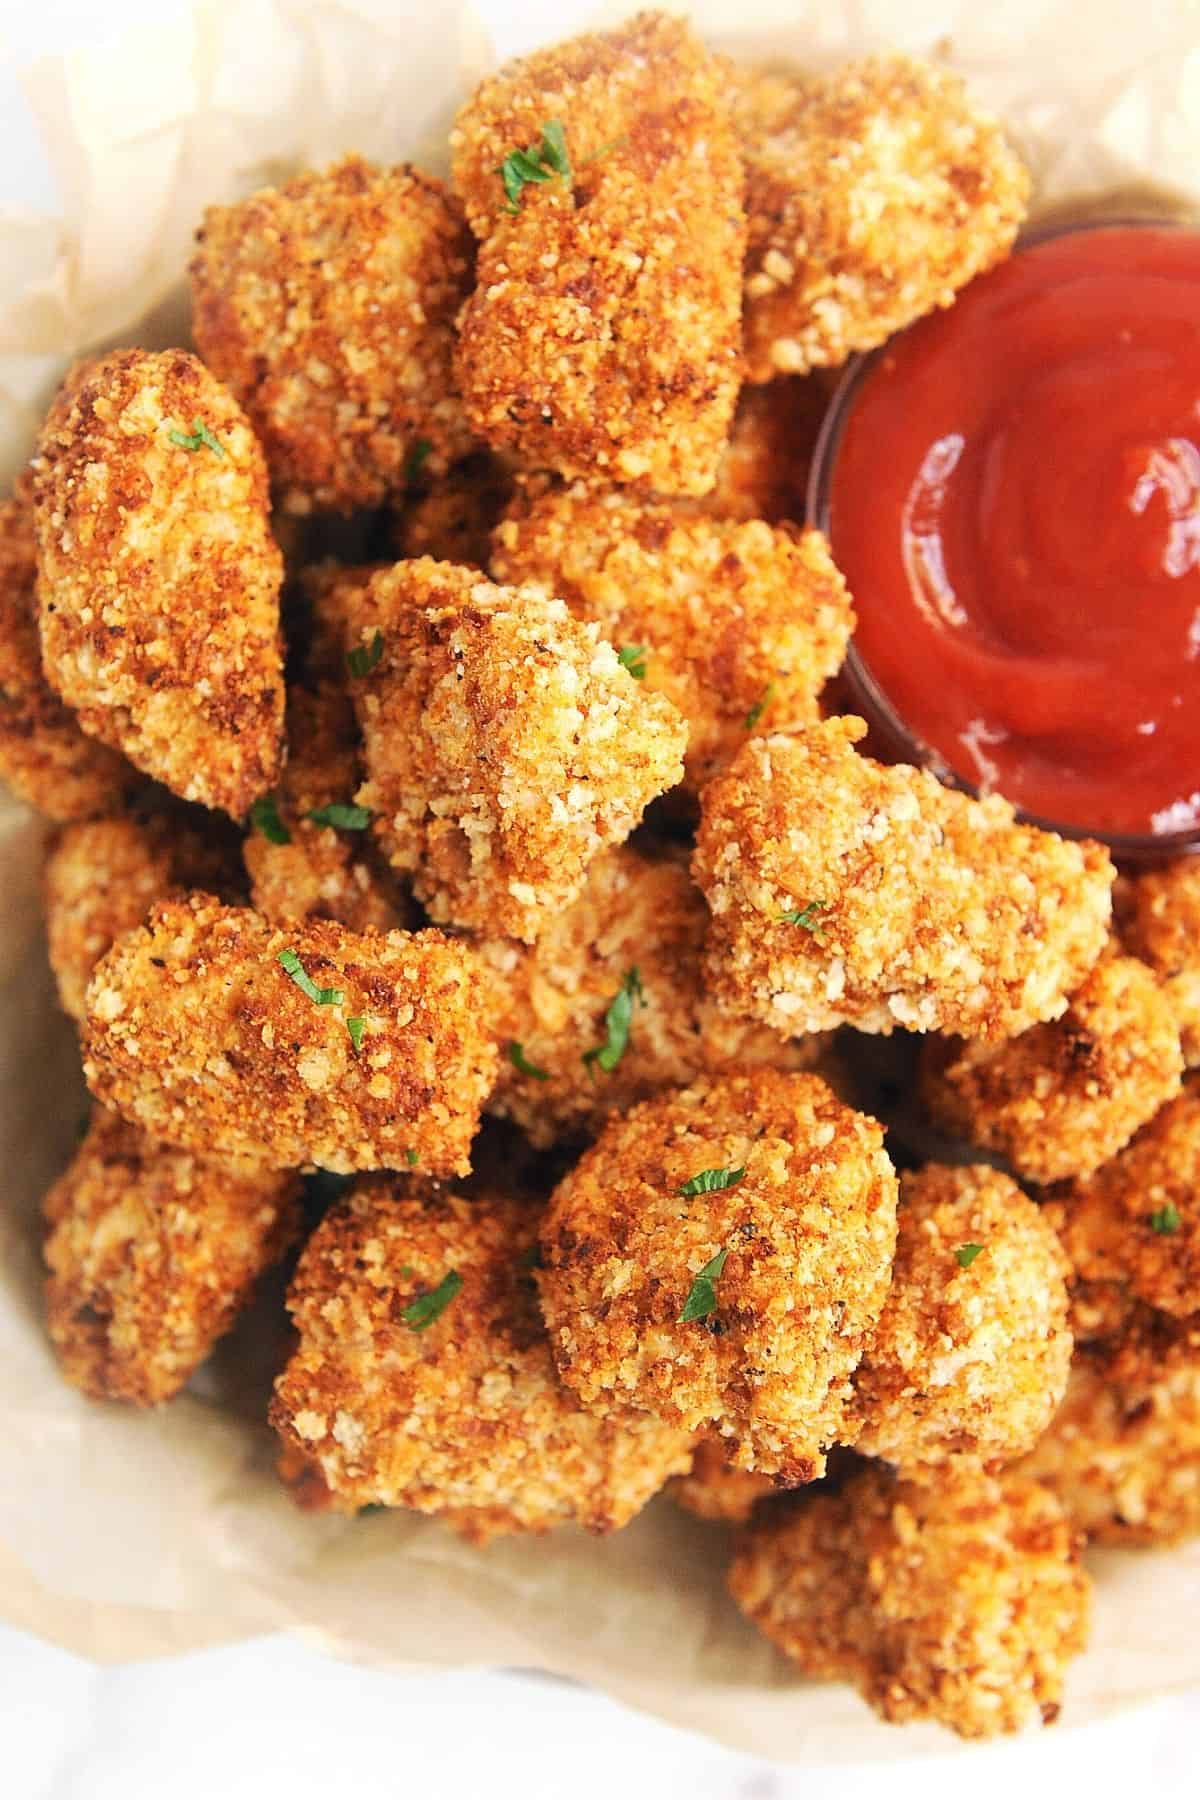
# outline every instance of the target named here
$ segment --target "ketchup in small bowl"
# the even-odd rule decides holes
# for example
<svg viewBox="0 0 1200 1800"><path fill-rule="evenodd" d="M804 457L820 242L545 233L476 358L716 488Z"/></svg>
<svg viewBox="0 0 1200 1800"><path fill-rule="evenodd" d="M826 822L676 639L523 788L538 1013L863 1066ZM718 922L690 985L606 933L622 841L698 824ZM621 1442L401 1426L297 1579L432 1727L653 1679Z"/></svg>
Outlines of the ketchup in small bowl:
<svg viewBox="0 0 1200 1800"><path fill-rule="evenodd" d="M1106 838L1120 849L1178 849L1200 834L1200 232L1163 224L1081 226L1030 244L964 290L952 308L921 321L851 372L825 428L809 497L854 595L859 619L849 674L859 700L907 749L975 790L1001 792L1031 818Z"/></svg>

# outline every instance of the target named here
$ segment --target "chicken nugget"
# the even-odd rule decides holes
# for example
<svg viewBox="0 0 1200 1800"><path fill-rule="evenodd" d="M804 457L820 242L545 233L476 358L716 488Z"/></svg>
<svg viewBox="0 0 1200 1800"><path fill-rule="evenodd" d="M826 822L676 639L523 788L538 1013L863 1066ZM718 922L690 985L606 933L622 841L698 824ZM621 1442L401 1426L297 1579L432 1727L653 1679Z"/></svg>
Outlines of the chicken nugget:
<svg viewBox="0 0 1200 1800"><path fill-rule="evenodd" d="M240 408L196 358L186 353L125 350L92 363L67 402L59 400L43 430L34 467L41 644L47 677L87 730L184 798L241 816L277 776L281 757L284 697L279 606L283 561L269 529L267 479L262 453Z"/></svg>
<svg viewBox="0 0 1200 1800"><path fill-rule="evenodd" d="M471 425L494 449L513 450L528 465L675 494L703 494L713 486L740 380L740 274L745 240L741 162L726 99L728 67L704 48L683 21L648 11L608 33L587 35L510 64L483 83L460 113L451 139L454 179L480 244L476 287L461 316L457 371Z"/></svg>
<svg viewBox="0 0 1200 1800"><path fill-rule="evenodd" d="M780 1491L778 1484L766 1475L736 1468L728 1462L726 1447L719 1438L703 1438L696 1447L689 1472L673 1479L667 1490L670 1498L685 1511L711 1522L742 1525L749 1521L758 1502Z"/></svg>
<svg viewBox="0 0 1200 1800"><path fill-rule="evenodd" d="M1123 1150L1092 1174L1056 1188L1050 1210L1073 1268L1085 1281L1118 1281L1149 1305L1178 1317L1200 1310L1200 1080L1190 1078L1181 1094L1164 1106Z"/></svg>
<svg viewBox="0 0 1200 1800"><path fill-rule="evenodd" d="M781 377L763 385L742 387L712 492L692 504L714 518L745 520L761 519L774 526L789 521L803 523L807 516L807 489L819 433L830 402L830 383L820 376Z"/></svg>
<svg viewBox="0 0 1200 1800"><path fill-rule="evenodd" d="M36 553L31 502L25 484L16 496L0 503L0 777L16 796L53 821L63 823L116 810L138 777L129 763L111 749L84 734L74 714L63 703L44 677L36 614Z"/></svg>
<svg viewBox="0 0 1200 1800"><path fill-rule="evenodd" d="M885 1300L895 1240L896 1181L878 1124L848 1108L814 1075L759 1070L704 1079L685 1090L661 1094L614 1119L554 1192L542 1224L542 1303L561 1376L589 1407L618 1417L634 1408L694 1431L713 1426L728 1443L733 1466L806 1483L824 1471L824 1447L838 1438L854 1369Z"/></svg>
<svg viewBox="0 0 1200 1800"><path fill-rule="evenodd" d="M497 1068L497 1053L486 1022L496 1009L490 974L470 949L435 932L357 935L325 919L277 928L253 912L196 895L154 905L145 926L122 937L96 968L88 993L84 1072L95 1095L167 1143L280 1168L314 1165L336 1172L417 1165L429 1175L469 1172L468 1148Z"/></svg>
<svg viewBox="0 0 1200 1800"><path fill-rule="evenodd" d="M684 783L695 793L732 760L750 732L792 729L818 719L818 694L843 661L855 620L850 595L821 532L776 529L759 520L740 522L699 516L683 503L672 506L576 485L517 502L496 530L491 568L498 581L540 584L566 601L576 617L593 622L647 691L665 694L688 723Z"/></svg>
<svg viewBox="0 0 1200 1800"><path fill-rule="evenodd" d="M288 1299L300 1345L278 1380L270 1418L288 1445L316 1463L338 1505L384 1504L442 1515L465 1535L479 1542L496 1532L543 1531L572 1521L603 1532L625 1525L670 1476L689 1466L692 1444L687 1433L644 1417L618 1423L594 1417L557 1380L533 1285L537 1216L522 1202L494 1196L471 1199L402 1179L364 1182L327 1214L303 1251Z"/></svg>
<svg viewBox="0 0 1200 1800"><path fill-rule="evenodd" d="M651 856L625 844L601 853L590 867L580 897L550 918L532 948L507 939L478 940L476 948L505 983L507 1001L497 1028L506 1053L488 1109L513 1118L536 1145L546 1146L576 1131L597 1132L608 1118L665 1087L686 1085L706 1072L763 1064L794 1069L807 1068L824 1046L825 1039L784 1041L768 1028L727 1016L705 996L699 975L707 909L679 857Z"/></svg>
<svg viewBox="0 0 1200 1800"><path fill-rule="evenodd" d="M211 1161L158 1144L113 1113L98 1107L72 1162L45 1197L48 1326L66 1379L90 1397L152 1406L170 1398L181 1389L250 1300L258 1277L281 1256L299 1231L299 1181L293 1176Z"/></svg>
<svg viewBox="0 0 1200 1800"><path fill-rule="evenodd" d="M426 556L462 567L488 570L492 533L512 499L514 475L507 459L482 451L459 462L443 477L423 484L395 514L390 538L398 559L415 560Z"/></svg>
<svg viewBox="0 0 1200 1800"><path fill-rule="evenodd" d="M1180 1029L1185 1060L1189 1067L1200 1065L1200 857L1185 857L1133 877L1127 884L1119 927L1124 946L1143 960L1157 973Z"/></svg>
<svg viewBox="0 0 1200 1800"><path fill-rule="evenodd" d="M347 640L353 665L351 690L363 733L367 777L356 798L376 815L374 831L394 869L411 877L414 892L434 920L532 941L558 910L577 898L595 855L632 833L649 801L679 781L686 728L670 702L635 683L594 625L575 621L564 604L538 591L496 588L473 572L422 559L376 577L355 606Z"/></svg>
<svg viewBox="0 0 1200 1800"><path fill-rule="evenodd" d="M930 773L905 766L886 767L853 750L867 727L852 717L830 719L798 735L752 739L704 792L693 870L713 913L704 967L711 994L731 1010L801 1035L847 1022L866 1032L943 1030L969 1037L1005 1037L1060 1014L1106 944L1114 869L1105 848L1014 823L1013 808L997 795L979 801L942 787Z"/></svg>
<svg viewBox="0 0 1200 1800"><path fill-rule="evenodd" d="M929 1166L901 1177L897 1243L891 1286L880 1317L854 1376L853 1414L860 1427L846 1436L860 1452L884 1458L907 1473L943 1468L951 1457L968 1455L992 1462L1008 1462L1030 1448L1045 1429L1065 1389L1073 1345L1068 1323L1067 1263L1052 1225L1010 1177L988 1166Z"/></svg>
<svg viewBox="0 0 1200 1800"><path fill-rule="evenodd" d="M1078 1559L1074 1534L1057 1500L1036 1482L1009 1474L996 1478L967 1463L947 1468L935 1485L898 1480L883 1466L866 1467L838 1491L815 1490L785 1515L759 1518L741 1536L728 1580L735 1601L756 1626L811 1677L850 1680L873 1709L892 1724L930 1717L969 1739L1016 1731L1038 1718L1049 1724L1058 1717L1067 1663L1086 1647L1091 1584Z"/></svg>
<svg viewBox="0 0 1200 1800"><path fill-rule="evenodd" d="M470 449L471 437L452 379L453 322L472 281L472 241L459 204L443 183L407 165L380 169L351 154L323 171L310 171L231 206L207 209L190 266L196 343L202 357L244 406L264 446L272 480L286 510L368 508L403 487L421 471L442 472Z"/></svg>
<svg viewBox="0 0 1200 1800"><path fill-rule="evenodd" d="M871 349L927 312L951 305L960 287L1008 255L1025 213L1030 179L992 116L974 105L958 76L897 54L848 65L823 78L795 80L790 110L781 77L743 76L736 108L745 163L748 242L745 276L746 369L752 383L842 362L853 352Z"/></svg>

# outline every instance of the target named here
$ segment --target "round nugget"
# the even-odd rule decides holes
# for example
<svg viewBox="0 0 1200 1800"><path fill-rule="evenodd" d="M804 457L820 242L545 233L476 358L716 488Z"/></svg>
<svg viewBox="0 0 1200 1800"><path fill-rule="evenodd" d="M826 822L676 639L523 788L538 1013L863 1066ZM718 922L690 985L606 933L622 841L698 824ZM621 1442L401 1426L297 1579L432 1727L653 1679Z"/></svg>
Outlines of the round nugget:
<svg viewBox="0 0 1200 1800"><path fill-rule="evenodd" d="M1178 1317L1200 1310L1200 1084L1190 1078L1183 1093L1163 1107L1123 1151L1090 1176L1065 1184L1056 1193L1050 1215L1058 1227L1066 1253L1077 1274L1090 1282L1120 1281L1147 1304Z"/></svg>
<svg viewBox="0 0 1200 1800"><path fill-rule="evenodd" d="M441 473L470 448L471 439L451 378L454 320L472 281L471 240L459 205L441 182L406 165L379 170L352 154L323 171L310 171L231 206L207 209L191 265L195 341L202 357L244 405L264 445L271 476L285 507L301 512L315 506L344 510L376 505L422 470Z"/></svg>
<svg viewBox="0 0 1200 1800"><path fill-rule="evenodd" d="M684 1510L698 1517L717 1523L744 1524L749 1521L758 1502L780 1491L778 1484L766 1475L735 1468L728 1462L726 1446L720 1439L704 1438L696 1447L689 1472L674 1478L667 1491L671 1499Z"/></svg>
<svg viewBox="0 0 1200 1800"><path fill-rule="evenodd" d="M948 1458L965 1454L1000 1464L1026 1452L1045 1429L1065 1389L1072 1350L1066 1280L1068 1266L1052 1225L1008 1176L987 1166L959 1167L931 1166L901 1177L897 1244L890 1291L854 1379L853 1413L860 1426L846 1437L859 1451L885 1459L905 1472L944 1466Z"/></svg>
<svg viewBox="0 0 1200 1800"><path fill-rule="evenodd" d="M41 644L47 678L89 732L182 796L240 817L277 776L281 756L284 699L279 605L283 561L269 529L267 477L262 452L240 408L196 358L182 351L125 350L89 364L52 410L42 433L34 466Z"/></svg>
<svg viewBox="0 0 1200 1800"><path fill-rule="evenodd" d="M758 1519L741 1537L728 1580L734 1599L755 1625L811 1677L850 1680L873 1709L892 1724L931 1717L969 1739L1017 1731L1037 1717L1050 1724L1059 1714L1066 1665L1086 1647L1091 1585L1078 1560L1073 1532L1057 1500L1035 1482L1014 1476L992 1477L968 1464L948 1467L935 1485L900 1480L881 1466L865 1468L838 1491L815 1490L786 1515Z"/></svg>
<svg viewBox="0 0 1200 1800"><path fill-rule="evenodd" d="M488 1110L513 1118L536 1145L546 1146L575 1131L597 1132L608 1118L665 1087L685 1085L707 1072L761 1065L795 1069L807 1068L824 1047L825 1039L784 1040L768 1028L724 1014L702 991L700 960L707 916L704 901L679 857L651 856L625 844L603 852L592 862L580 897L548 920L535 945L527 947L507 939L478 940L475 947L503 981L507 998L497 1029L506 1052Z"/></svg>
<svg viewBox="0 0 1200 1800"><path fill-rule="evenodd" d="M339 1173L416 1164L431 1175L469 1172L468 1148L496 1071L497 1053L486 1023L497 1006L490 975L471 950L434 932L356 935L325 919L276 928L257 914L194 895L154 905L144 926L122 937L97 967L87 994L84 1073L95 1095L160 1138L181 1147L281 1168L316 1165Z"/></svg>
<svg viewBox="0 0 1200 1800"><path fill-rule="evenodd" d="M931 1043L921 1062L921 1095L932 1120L940 1129L1003 1155L1021 1177L1041 1183L1090 1174L1111 1157L1180 1089L1183 1066L1179 1029L1169 1001L1152 973L1133 956L1103 955L1057 1020L1036 1026L1005 1042Z"/></svg>
<svg viewBox="0 0 1200 1800"><path fill-rule="evenodd" d="M794 80L790 107L783 77L744 75L736 107L746 163L748 248L745 270L746 372L753 383L845 361L851 352L870 349L927 312L951 305L959 288L1008 254L1025 213L1030 179L991 115L974 106L957 75L900 55L850 64L823 78Z"/></svg>
<svg viewBox="0 0 1200 1800"><path fill-rule="evenodd" d="M301 1256L288 1300L300 1345L277 1382L270 1418L287 1443L316 1463L338 1504L403 1506L441 1515L476 1540L498 1531L543 1531L572 1521L602 1532L622 1527L671 1476L689 1465L692 1445L686 1433L644 1417L616 1424L593 1416L557 1380L533 1285L537 1216L521 1201L490 1196L469 1200L424 1184L394 1180L363 1183L324 1217Z"/></svg>
<svg viewBox="0 0 1200 1800"><path fill-rule="evenodd" d="M181 1389L251 1298L256 1279L281 1256L299 1230L299 1183L296 1177L213 1162L157 1144L115 1114L98 1108L70 1165L45 1198L48 1326L66 1379L92 1398L121 1400L148 1407L168 1399Z"/></svg>
<svg viewBox="0 0 1200 1800"><path fill-rule="evenodd" d="M1134 877L1126 886L1120 929L1123 942L1131 952L1144 960L1157 973L1180 1029L1187 1066L1200 1065L1200 857L1186 857Z"/></svg>
<svg viewBox="0 0 1200 1800"><path fill-rule="evenodd" d="M422 559L377 576L353 603L347 643L363 672L350 683L363 734L367 778L356 798L376 814L375 833L393 867L412 878L413 890L435 921L533 940L555 912L577 898L595 855L632 833L649 801L679 780L686 729L667 699L642 691L594 626L574 621L564 604L537 591L497 588L472 572Z"/></svg>
<svg viewBox="0 0 1200 1800"><path fill-rule="evenodd" d="M760 1070L711 1078L645 1102L611 1123L552 1195L542 1226L542 1302L560 1374L588 1406L617 1416L636 1408L693 1431L712 1425L729 1443L733 1465L804 1483L824 1469L823 1448L838 1437L853 1370L884 1303L895 1240L896 1180L877 1123L846 1108L816 1076Z"/></svg>
<svg viewBox="0 0 1200 1800"><path fill-rule="evenodd" d="M1114 869L1105 849L1014 823L1013 809L997 795L980 801L942 787L930 773L905 766L886 767L853 750L867 727L854 717L830 719L798 735L752 739L704 792L693 870L713 913L704 967L710 990L722 1005L790 1033L808 1033L847 1023L868 1032L944 1030L967 1036L1005 1037L1060 1014L1106 944Z"/></svg>
<svg viewBox="0 0 1200 1800"><path fill-rule="evenodd" d="M749 732L791 729L817 719L819 691L842 663L855 620L850 595L821 532L775 529L760 520L741 522L701 516L685 504L655 504L578 485L521 495L495 533L491 568L497 579L513 584L536 583L564 599L577 617L594 622L648 691L666 695L689 725L684 783L696 793L737 754Z"/></svg>

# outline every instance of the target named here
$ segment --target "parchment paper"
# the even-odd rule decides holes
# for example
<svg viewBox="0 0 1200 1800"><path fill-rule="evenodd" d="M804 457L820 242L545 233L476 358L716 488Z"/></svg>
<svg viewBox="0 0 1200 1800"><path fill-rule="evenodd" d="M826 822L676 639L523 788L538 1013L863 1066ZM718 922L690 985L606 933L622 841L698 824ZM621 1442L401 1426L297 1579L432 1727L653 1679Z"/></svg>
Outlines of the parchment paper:
<svg viewBox="0 0 1200 1800"><path fill-rule="evenodd" d="M334 1521L298 1515L276 1485L262 1413L272 1357L259 1318L229 1339L195 1391L154 1416L86 1404L59 1380L40 1324L38 1198L72 1146L84 1108L71 1031L54 1007L36 913L40 828L18 807L0 810L0 1118L6 1177L0 1209L0 1616L102 1660L162 1655L281 1627L313 1634L342 1654L409 1665L511 1664L572 1674L661 1717L763 1753L828 1763L959 1750L944 1733L879 1724L848 1689L806 1685L742 1622L722 1592L723 1535L658 1500L629 1530L603 1542L572 1533L471 1551L433 1522L393 1515ZM176 343L187 330L179 280L200 207L346 150L436 163L450 110L487 63L485 34L461 5L411 6L385 0L208 0L192 17L143 30L116 49L41 67L30 87L68 203L63 220L0 217L0 476L10 477L28 453L38 406L69 356L102 343ZM746 56L819 64L889 44L948 59L1005 115L1038 180L1038 205L1150 182L1189 194L1200 187L1200 12L1193 0L1061 0L792 0L699 0L692 15L713 40ZM1064 1730L1138 1700L1200 1683L1200 1546L1175 1552L1100 1556L1094 1647L1071 1674ZM564 36L596 15L560 0L554 26Z"/></svg>

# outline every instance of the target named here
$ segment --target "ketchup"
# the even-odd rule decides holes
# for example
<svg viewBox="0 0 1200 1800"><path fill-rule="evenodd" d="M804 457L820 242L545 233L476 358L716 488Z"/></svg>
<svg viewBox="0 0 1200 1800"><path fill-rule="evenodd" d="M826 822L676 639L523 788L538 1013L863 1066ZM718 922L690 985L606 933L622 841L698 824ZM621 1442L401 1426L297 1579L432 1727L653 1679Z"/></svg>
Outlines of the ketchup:
<svg viewBox="0 0 1200 1800"><path fill-rule="evenodd" d="M968 287L949 310L926 318L890 344L868 368L851 401L831 467L829 525L833 550L854 595L859 621L854 644L866 668L909 732L979 790L1000 792L1032 816L1111 834L1168 834L1200 826L1200 233L1163 226L1110 226L1075 230L1031 246Z"/></svg>

